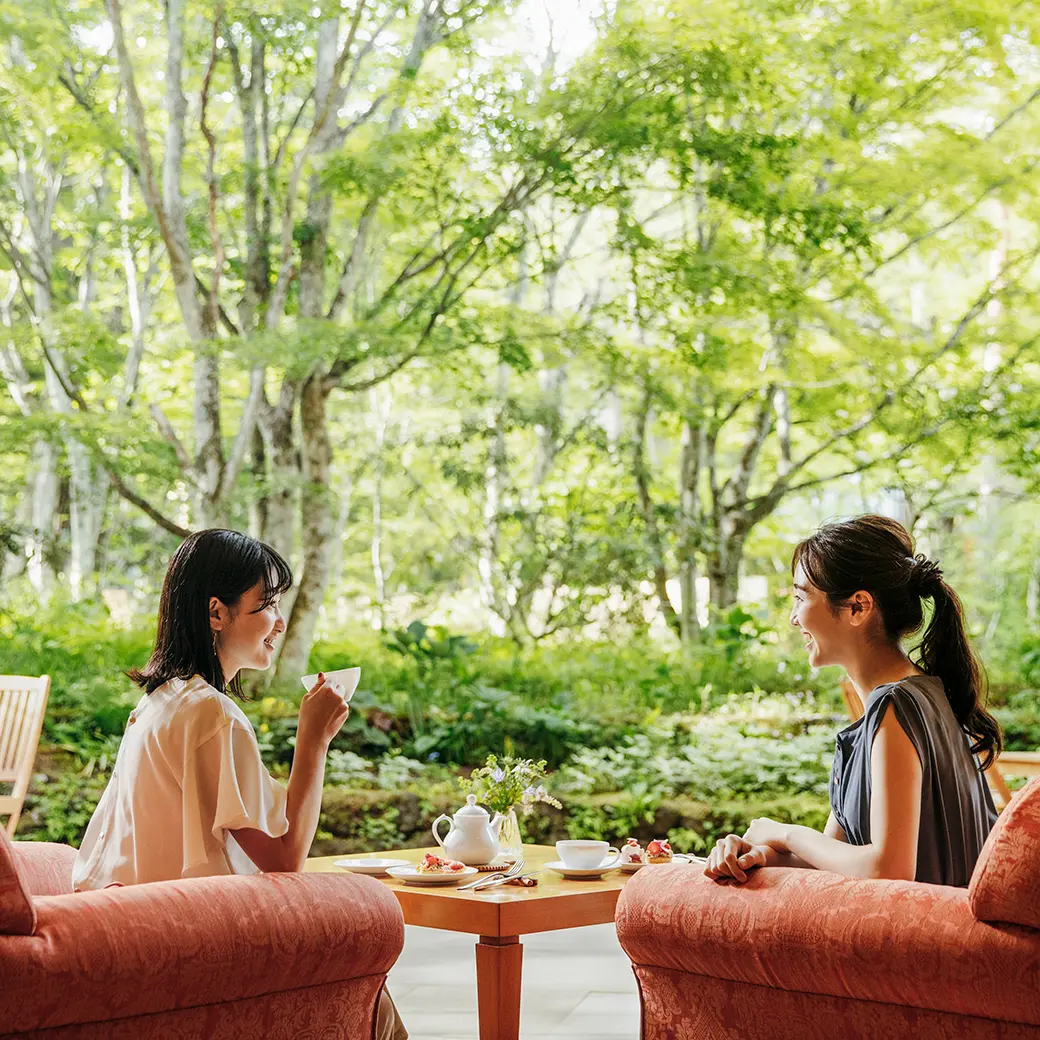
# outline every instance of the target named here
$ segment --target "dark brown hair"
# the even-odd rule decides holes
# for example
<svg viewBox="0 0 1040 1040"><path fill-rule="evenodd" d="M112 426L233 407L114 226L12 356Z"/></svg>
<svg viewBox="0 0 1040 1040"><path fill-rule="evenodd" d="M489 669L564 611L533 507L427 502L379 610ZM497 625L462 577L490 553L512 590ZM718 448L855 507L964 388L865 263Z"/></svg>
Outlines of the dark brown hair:
<svg viewBox="0 0 1040 1040"><path fill-rule="evenodd" d="M933 600L933 612L919 644L910 651L911 660L926 674L940 678L957 720L972 741L971 750L982 756L982 768L988 768L1003 746L999 723L985 710L986 680L983 668L966 635L961 601L944 579L940 565L915 552L913 539L903 526L890 518L869 514L851 520L827 524L797 545L792 558L792 572L800 563L809 582L826 594L833 610L845 604L858 590L870 593L878 607L886 638L894 644L919 630L924 622L924 598Z"/></svg>
<svg viewBox="0 0 1040 1040"><path fill-rule="evenodd" d="M259 610L264 609L293 585L292 572L283 558L271 547L239 532L212 528L192 534L179 547L169 564L160 596L158 623L155 646L145 668L130 670L126 674L149 694L172 678L188 679L198 674L219 691L242 695L238 676L226 683L214 643L209 616L209 600L214 596L230 609L234 608L243 594L259 582L263 582L263 598Z"/></svg>

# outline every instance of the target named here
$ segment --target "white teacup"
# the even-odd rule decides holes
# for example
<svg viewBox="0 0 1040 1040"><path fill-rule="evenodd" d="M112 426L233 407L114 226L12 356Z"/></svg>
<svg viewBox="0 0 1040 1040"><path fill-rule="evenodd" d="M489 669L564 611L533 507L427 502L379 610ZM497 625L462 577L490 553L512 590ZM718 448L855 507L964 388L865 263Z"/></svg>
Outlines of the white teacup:
<svg viewBox="0 0 1040 1040"><path fill-rule="evenodd" d="M604 841L586 840L563 840L556 842L555 847L561 863L566 867L574 869L591 869L602 868L607 869L615 865L620 860L620 851ZM608 861L606 856L613 852L613 858Z"/></svg>

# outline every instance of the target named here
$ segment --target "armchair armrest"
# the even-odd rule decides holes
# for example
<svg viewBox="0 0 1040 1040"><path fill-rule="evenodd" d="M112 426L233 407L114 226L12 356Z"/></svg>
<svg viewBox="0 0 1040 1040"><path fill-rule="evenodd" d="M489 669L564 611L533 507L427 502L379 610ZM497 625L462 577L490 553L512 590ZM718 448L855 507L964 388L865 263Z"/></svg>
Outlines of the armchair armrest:
<svg viewBox="0 0 1040 1040"><path fill-rule="evenodd" d="M642 871L626 884L618 903L616 922L620 942L635 966L650 966L799 992L863 999L984 1017L1005 1018L1012 1007L1015 1020L1040 1025L1040 932L1021 926L985 924L972 917L966 890L911 882L852 879L822 871L770 868L754 871L745 885L720 885L688 866L676 865Z"/></svg>
<svg viewBox="0 0 1040 1040"><path fill-rule="evenodd" d="M59 843L26 841L13 842L12 847L19 870L29 892L34 897L67 894L72 893L72 873L77 854L76 849Z"/></svg>
<svg viewBox="0 0 1040 1040"><path fill-rule="evenodd" d="M371 878L322 874L265 874L173 881L36 899L38 922L33 936L0 936L0 1003L3 1032L20 1032L83 1022L100 1021L246 999L266 994L358 978L385 975L403 947L403 917L393 893Z"/></svg>

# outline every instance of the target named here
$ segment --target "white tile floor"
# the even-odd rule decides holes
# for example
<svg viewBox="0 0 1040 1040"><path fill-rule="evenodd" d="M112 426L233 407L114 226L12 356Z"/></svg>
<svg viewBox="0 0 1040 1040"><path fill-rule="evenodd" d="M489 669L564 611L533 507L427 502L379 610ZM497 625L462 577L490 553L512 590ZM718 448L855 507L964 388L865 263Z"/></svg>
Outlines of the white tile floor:
<svg viewBox="0 0 1040 1040"><path fill-rule="evenodd" d="M637 1040L639 1033L639 1005L636 984L628 960L618 943L613 924L520 937L524 947L520 1040ZM390 990L413 1040L478 1040L474 936L408 926L403 954L389 976Z"/></svg>

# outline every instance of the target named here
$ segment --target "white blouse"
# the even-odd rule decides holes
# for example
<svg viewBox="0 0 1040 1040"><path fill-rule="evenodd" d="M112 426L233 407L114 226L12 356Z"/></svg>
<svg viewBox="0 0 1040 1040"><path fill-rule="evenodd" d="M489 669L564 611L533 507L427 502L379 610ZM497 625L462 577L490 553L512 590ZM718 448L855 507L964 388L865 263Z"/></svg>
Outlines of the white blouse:
<svg viewBox="0 0 1040 1040"><path fill-rule="evenodd" d="M272 778L263 764L253 727L239 706L196 674L191 680L174 679L142 697L130 716L110 781L88 826L73 871L74 890L100 889L115 882L130 884L191 877L259 872L229 832L243 827L260 830L274 838L287 833L286 788Z"/></svg>

